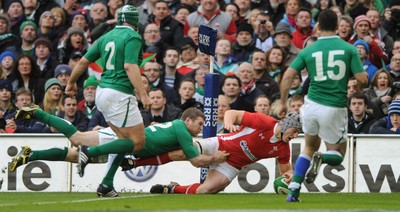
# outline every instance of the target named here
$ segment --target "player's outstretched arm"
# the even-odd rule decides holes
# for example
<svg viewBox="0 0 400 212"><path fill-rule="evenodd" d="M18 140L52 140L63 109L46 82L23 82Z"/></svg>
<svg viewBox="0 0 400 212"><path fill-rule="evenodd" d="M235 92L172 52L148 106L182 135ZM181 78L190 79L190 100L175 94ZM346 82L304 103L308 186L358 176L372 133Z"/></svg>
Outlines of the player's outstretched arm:
<svg viewBox="0 0 400 212"><path fill-rule="evenodd" d="M197 168L201 167L205 167L213 164L220 163L224 162L229 155L230 154L225 151L219 151L214 154L215 155L209 156L201 154L198 156L189 160L193 166L197 167Z"/></svg>
<svg viewBox="0 0 400 212"><path fill-rule="evenodd" d="M280 94L281 92L280 102L279 106L278 115L286 115L287 110L287 106L288 94L290 89L293 82L294 77L297 75L297 71L294 69L289 67L285 72L282 78L282 80L280 84Z"/></svg>
<svg viewBox="0 0 400 212"><path fill-rule="evenodd" d="M237 129L236 125L240 125L242 121L243 116L245 111L235 110L229 110L225 112L224 121L224 128L228 130L229 132L233 132L237 130Z"/></svg>
<svg viewBox="0 0 400 212"><path fill-rule="evenodd" d="M86 70L90 63L85 57L82 57L76 65L73 70L66 86L65 92L70 96L75 96L77 93L77 86L76 82L78 79L83 73Z"/></svg>

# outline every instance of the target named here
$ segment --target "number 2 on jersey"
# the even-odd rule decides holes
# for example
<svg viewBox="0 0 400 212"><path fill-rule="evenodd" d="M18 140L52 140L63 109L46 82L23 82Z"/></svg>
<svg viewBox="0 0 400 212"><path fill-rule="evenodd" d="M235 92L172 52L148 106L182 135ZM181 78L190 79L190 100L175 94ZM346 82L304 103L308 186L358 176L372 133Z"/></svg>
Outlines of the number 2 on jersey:
<svg viewBox="0 0 400 212"><path fill-rule="evenodd" d="M114 64L111 63L115 53L115 43L113 42L108 42L105 47L105 51L108 52L110 51L110 53L107 59L106 65L106 69L109 70L114 70L115 68Z"/></svg>
<svg viewBox="0 0 400 212"><path fill-rule="evenodd" d="M328 52L328 62L325 66L329 69L326 72L327 76L326 75L324 75L323 67L323 53L322 51L318 51L312 54L313 55L311 56L315 58L316 70L316 75L314 78L315 81L326 81L328 76L328 78L332 80L338 80L342 79L345 75L346 71L346 63L342 60L335 60L334 56L339 55L344 55L346 51L342 50L333 50ZM336 65L338 68L338 72L336 75L334 72L331 68L334 68Z"/></svg>
<svg viewBox="0 0 400 212"><path fill-rule="evenodd" d="M150 126L149 125L149 129L153 132L156 132L157 131L156 127L162 128L166 129L164 128L168 128L172 126L172 122L167 122L165 123L161 123Z"/></svg>

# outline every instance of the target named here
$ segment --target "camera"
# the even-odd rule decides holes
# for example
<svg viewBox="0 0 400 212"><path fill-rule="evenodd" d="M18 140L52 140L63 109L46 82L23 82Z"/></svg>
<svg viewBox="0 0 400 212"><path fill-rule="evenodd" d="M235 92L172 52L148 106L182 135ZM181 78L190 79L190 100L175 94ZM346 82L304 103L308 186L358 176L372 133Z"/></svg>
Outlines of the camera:
<svg viewBox="0 0 400 212"><path fill-rule="evenodd" d="M265 20L259 20L260 24L266 24L267 21Z"/></svg>

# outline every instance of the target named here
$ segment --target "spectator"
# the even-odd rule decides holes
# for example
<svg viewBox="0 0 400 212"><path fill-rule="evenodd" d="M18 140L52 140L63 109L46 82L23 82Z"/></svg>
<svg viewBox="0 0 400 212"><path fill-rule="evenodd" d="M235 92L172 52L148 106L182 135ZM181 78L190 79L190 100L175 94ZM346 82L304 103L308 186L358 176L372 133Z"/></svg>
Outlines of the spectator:
<svg viewBox="0 0 400 212"><path fill-rule="evenodd" d="M39 26L37 33L37 37L45 37L51 40L58 39L53 31L55 20L50 11L46 11L42 14L41 14L38 26ZM53 47L50 49L55 49L56 46L50 45Z"/></svg>
<svg viewBox="0 0 400 212"><path fill-rule="evenodd" d="M370 53L368 57L372 64L379 68L381 68L384 63L385 65L388 61L388 57L385 51L384 43L376 36L370 33L371 25L371 24L368 18L364 15L360 15L355 19L353 27L355 34L351 36L348 42L352 44L353 44L358 40L363 40L368 43L368 44L370 48Z"/></svg>
<svg viewBox="0 0 400 212"><path fill-rule="evenodd" d="M239 21L240 16L239 11L240 10L238 5L232 2L231 2L227 4L225 4L225 9L224 11L232 17L232 18L235 22L236 27L238 27L239 24L240 26L240 19Z"/></svg>
<svg viewBox="0 0 400 212"><path fill-rule="evenodd" d="M12 81L11 76L12 71L14 68L16 59L17 59L14 53L10 51L5 51L0 54L0 66L5 77L11 81Z"/></svg>
<svg viewBox="0 0 400 212"><path fill-rule="evenodd" d="M331 8L333 5L333 1L331 0L317 0L316 3L315 7L313 7L311 11L312 13L312 17L314 20L318 20L319 13L324 10L327 9Z"/></svg>
<svg viewBox="0 0 400 212"><path fill-rule="evenodd" d="M236 30L236 26L235 22L231 16L220 10L217 0L200 0L200 5L196 12L191 13L187 18L184 28L184 34L187 35L190 27L195 26L199 26L203 24L207 24L210 27L218 29L218 38L224 37L228 38L231 42L235 42L236 38L235 36Z"/></svg>
<svg viewBox="0 0 400 212"><path fill-rule="evenodd" d="M149 93L149 95L151 102L151 106L149 110L142 110L141 112L143 119L143 120L145 127L159 123L167 122L179 118L182 112L182 110L172 105L168 105L164 93L161 89L157 88L153 88Z"/></svg>
<svg viewBox="0 0 400 212"><path fill-rule="evenodd" d="M266 55L261 51L255 51L252 56L252 64L254 72L254 76L256 85L256 87L262 91L264 95L266 95L271 101L272 102L279 97L279 86L277 82L269 75L267 70L266 69Z"/></svg>
<svg viewBox="0 0 400 212"><path fill-rule="evenodd" d="M369 50L370 52L369 45L363 40L357 40L353 45L356 47L361 60L362 61L364 70L368 73L369 81L370 81L378 70L378 68L371 63L368 58Z"/></svg>
<svg viewBox="0 0 400 212"><path fill-rule="evenodd" d="M302 49L303 48L303 44L306 39L313 34L313 27L311 26L312 20L312 18L311 11L307 9L303 8L301 8L298 12L295 17L296 28L295 32L292 33L293 38L291 41L298 49Z"/></svg>
<svg viewBox="0 0 400 212"><path fill-rule="evenodd" d="M254 29L249 24L245 23L243 23L238 27L237 32L237 38L236 42L233 43L232 48L232 55L236 60L238 63L243 62L248 62L251 54L253 53L256 48L255 46L255 42L253 38Z"/></svg>
<svg viewBox="0 0 400 212"><path fill-rule="evenodd" d="M303 104L304 104L304 100L303 96L296 94L298 95L292 95L294 96L290 97L289 102L289 111L291 112L295 112L300 114L300 109Z"/></svg>
<svg viewBox="0 0 400 212"><path fill-rule="evenodd" d="M152 15L149 16L151 22L157 24L155 25L159 26L160 31L162 40L168 45L171 46L176 46L179 44L183 37L183 28L181 24L171 16L171 11L169 7L167 2L162 0L160 0L155 3L155 7Z"/></svg>
<svg viewBox="0 0 400 212"><path fill-rule="evenodd" d="M194 73L194 78L196 85L196 92L194 96L194 97L198 103L199 101L203 106L204 104L204 96L205 78L205 74L208 73L209 73L209 67L205 65L201 65L199 68L193 71ZM188 75L190 75L189 73Z"/></svg>
<svg viewBox="0 0 400 212"><path fill-rule="evenodd" d="M149 61L144 64L144 72L143 72L147 77L148 78L151 85L151 88L159 88L163 91L164 95L162 96L166 96L167 104L171 104L178 98L176 93L174 89L170 87L160 78L161 72L161 65L154 61Z"/></svg>
<svg viewBox="0 0 400 212"><path fill-rule="evenodd" d="M21 1L17 0L11 0L6 8L8 8L6 12L11 24L11 33L15 35L19 35L20 33L20 27L23 22L26 21L26 17L23 10L23 6Z"/></svg>
<svg viewBox="0 0 400 212"><path fill-rule="evenodd" d="M151 15L155 8L155 3L159 0L145 0L143 4L138 7L137 6L137 10L139 14L139 23L144 26L145 26L150 23L149 20L149 16Z"/></svg>
<svg viewBox="0 0 400 212"><path fill-rule="evenodd" d="M109 126L105 119L103 115L100 111L96 110L94 114L90 120L89 119L88 127L88 131L96 131L105 128L109 127Z"/></svg>
<svg viewBox="0 0 400 212"><path fill-rule="evenodd" d="M143 48L144 54L151 54L156 53L156 61L160 63L162 62L162 56L167 46L161 38L160 30L158 26L154 23L150 23L145 27L144 36L143 34L144 39L144 43Z"/></svg>
<svg viewBox="0 0 400 212"><path fill-rule="evenodd" d="M368 100L366 96L362 93L360 92L356 92L351 95L348 102L348 106L350 111L348 121L348 133L357 134L368 134L370 128L376 121L377 120L373 118L372 114L367 111L368 110L367 103L368 105Z"/></svg>
<svg viewBox="0 0 400 212"><path fill-rule="evenodd" d="M78 110L80 110L90 121L97 110L96 104L95 103L96 89L99 83L96 77L92 75L88 77L85 81L83 86L84 88L83 93L84 99L79 102L77 106Z"/></svg>
<svg viewBox="0 0 400 212"><path fill-rule="evenodd" d="M108 12L107 10L107 6L104 2L100 1L96 2L91 6L91 8L89 14L90 14L89 23L89 30L92 31L95 27L104 22L107 21ZM113 18L111 19L114 19L114 15ZM94 41L93 39L92 41Z"/></svg>
<svg viewBox="0 0 400 212"><path fill-rule="evenodd" d="M344 16L344 13L342 8L337 4L338 5L334 5L329 8L331 10L335 12L338 18L339 21L340 17ZM351 17L347 15L347 16L351 18L352 21L352 18ZM314 19L317 20L319 19Z"/></svg>
<svg viewBox="0 0 400 212"><path fill-rule="evenodd" d="M21 133L40 133L45 132L46 125L41 122L37 120L32 118L30 119L22 119L14 120L15 114L16 116L17 111L15 111L7 116L6 119L7 119L7 123L6 128L8 132ZM23 107L31 106L32 104L32 94L29 89L21 88L16 91L15 105L17 109L21 109Z"/></svg>
<svg viewBox="0 0 400 212"><path fill-rule="evenodd" d="M392 40L398 40L400 37L400 28L398 27L400 22L400 1L398 0L391 0L389 8L390 8L390 17L389 19L385 19L382 24L383 28L387 30L388 31L388 35L394 39Z"/></svg>
<svg viewBox="0 0 400 212"><path fill-rule="evenodd" d="M35 48L34 44L37 37L37 25L32 21L26 21L21 24L20 29L21 45L19 49L18 50L19 54L24 54L29 55L33 57L35 54Z"/></svg>
<svg viewBox="0 0 400 212"><path fill-rule="evenodd" d="M397 39L399 40L394 41L393 48L391 54L392 52L392 56L398 53L400 53L400 39Z"/></svg>
<svg viewBox="0 0 400 212"><path fill-rule="evenodd" d="M54 19L54 25L53 30L55 38L52 41L52 43L54 48L52 49L56 49L60 43L62 37L67 30L67 23L66 25L67 20L67 16L66 12L63 8L59 7L55 7L50 10L51 14L51 15Z"/></svg>
<svg viewBox="0 0 400 212"><path fill-rule="evenodd" d="M395 94L395 90L392 88L393 80L393 79L387 71L381 69L376 72L376 73L372 79L371 84L369 88L365 89L365 94L370 102L371 102L375 105L382 111L384 115L388 115L388 107L391 101L394 94Z"/></svg>
<svg viewBox="0 0 400 212"><path fill-rule="evenodd" d="M114 18L104 20L104 21L96 25L92 28L91 29L90 37L91 43L94 43L99 37L113 29L116 26L117 22L117 13L116 13Z"/></svg>
<svg viewBox="0 0 400 212"><path fill-rule="evenodd" d="M7 80L0 80L0 122L3 123L3 131L5 126L4 124L7 116L7 115L12 113L16 110L15 107L12 102L12 94L13 96L12 87L12 83Z"/></svg>
<svg viewBox="0 0 400 212"><path fill-rule="evenodd" d="M17 34L13 34L10 30L11 23L7 15L0 12L0 52L7 51L7 50L10 51L16 52L16 47L15 45L18 41Z"/></svg>
<svg viewBox="0 0 400 212"><path fill-rule="evenodd" d="M108 11L108 15L107 19L111 19L117 16L117 10L124 5L124 0L109 0L107 1Z"/></svg>
<svg viewBox="0 0 400 212"><path fill-rule="evenodd" d="M237 76L233 75L225 77L224 81L223 81L221 90L226 98L229 100L230 105L231 109L238 110L242 110L247 109L247 105L245 101L241 98L240 93L242 84L241 84L240 80Z"/></svg>
<svg viewBox="0 0 400 212"><path fill-rule="evenodd" d="M81 28L77 27L69 27L67 33L68 37L65 40L58 48L58 59L60 63L67 64L71 54L75 51L79 51L83 53L85 53L88 47L88 43L85 37L84 32Z"/></svg>
<svg viewBox="0 0 400 212"><path fill-rule="evenodd" d="M253 68L251 64L247 62L243 62L239 67L238 71L236 75L240 80L241 84L241 88L240 92L241 98L244 102L245 103L243 109L250 112L254 112L254 105L255 101L258 96L263 95L262 91L256 87L254 77L254 72Z"/></svg>
<svg viewBox="0 0 400 212"><path fill-rule="evenodd" d="M53 47L51 42L48 38L42 37L40 37L36 40L35 45L35 49L36 63L38 66L40 70L40 78L44 81L46 81L54 76L54 70L57 66L59 64L58 60L57 60L53 57L52 52Z"/></svg>
<svg viewBox="0 0 400 212"><path fill-rule="evenodd" d="M364 7L364 5L359 2L361 1L357 0L346 0L346 3L344 7L344 13L345 15L349 15L354 20L359 16L365 14L368 10L368 8Z"/></svg>
<svg viewBox="0 0 400 212"><path fill-rule="evenodd" d="M282 48L278 46L275 46L266 52L266 71L267 69L269 75L278 83L280 83L282 75L286 69L284 58L285 58L285 52Z"/></svg>
<svg viewBox="0 0 400 212"><path fill-rule="evenodd" d="M388 111L388 115L376 121L371 127L369 131L370 134L400 134L400 100L394 100L389 106Z"/></svg>
<svg viewBox="0 0 400 212"><path fill-rule="evenodd" d="M36 9L38 8L39 4L40 3L36 0L37 1L32 1L22 0L23 8L24 14L25 12L26 19L32 21L37 25L39 24L39 18L40 20L41 13L38 13Z"/></svg>
<svg viewBox="0 0 400 212"><path fill-rule="evenodd" d="M238 68L238 66L237 62L235 58L231 56L231 53L232 49L231 44L229 40L225 38L220 38L216 43L215 55L214 70L219 72L224 75L228 73L236 73Z"/></svg>
<svg viewBox="0 0 400 212"><path fill-rule="evenodd" d="M88 124L89 120L82 111L78 110L77 105L77 99L74 97L69 96L65 96L62 101L63 107L63 111L61 111L58 115L58 117L62 118L68 121L80 131L82 132L87 131L88 127Z"/></svg>
<svg viewBox="0 0 400 212"><path fill-rule="evenodd" d="M283 23L289 26L290 28L290 32L294 32L296 29L296 15L298 12L300 8L301 4L300 0L287 0L289 1L285 1L285 12L286 12L284 16L281 20L278 25Z"/></svg>
<svg viewBox="0 0 400 212"><path fill-rule="evenodd" d="M400 81L400 53L395 53L397 54L394 54L389 65L388 64L388 69L395 82L396 82Z"/></svg>
<svg viewBox="0 0 400 212"><path fill-rule="evenodd" d="M184 26L186 21L189 14L195 10L190 6L185 4L181 4L181 6L179 6L175 12L175 13L173 17L176 20L181 24L182 28L182 33L183 31L183 26Z"/></svg>
<svg viewBox="0 0 400 212"><path fill-rule="evenodd" d="M255 101L254 111L257 112L262 113L266 115L270 115L271 106L270 101L267 96L263 95L261 95L257 97Z"/></svg>
<svg viewBox="0 0 400 212"><path fill-rule="evenodd" d="M143 83L145 90L147 94L150 92L151 88L150 82L146 75L142 73L141 75L141 79ZM135 89L135 95L138 103L138 107L140 111L141 110L144 109L143 105L141 101L140 95L137 94Z"/></svg>
<svg viewBox="0 0 400 212"><path fill-rule="evenodd" d="M57 116L63 109L63 102L62 104L63 97L62 88L61 84L58 79L54 78L51 78L45 82L45 94L43 100L43 102L40 107L46 112L53 115Z"/></svg>
<svg viewBox="0 0 400 212"><path fill-rule="evenodd" d="M161 74L161 78L166 84L167 85L172 88L178 93L179 87L182 79L182 75L177 71L177 66L179 61L180 55L178 50L174 48L169 48L165 51L163 61L165 65L164 64L164 69L162 73Z"/></svg>
<svg viewBox="0 0 400 212"><path fill-rule="evenodd" d="M218 116L217 125L217 134L224 133L227 131L224 128L224 120L225 112L231 109L230 106L229 100L226 96L222 95L219 95L218 98L218 113L217 118Z"/></svg>
<svg viewBox="0 0 400 212"><path fill-rule="evenodd" d="M195 81L190 78L186 78L181 81L181 82L179 90L179 99L174 102L174 105L178 107L183 111L191 107L194 107L200 110L203 110L203 106L201 103L197 102L195 98L194 99L195 91Z"/></svg>
<svg viewBox="0 0 400 212"><path fill-rule="evenodd" d="M71 27L81 28L84 32L84 37L87 39L89 39L90 31L89 28L89 20L88 13L87 11L82 9L77 9L73 14L69 16L69 20L70 26ZM91 43L90 40L89 41L89 43ZM68 34L67 35L68 37Z"/></svg>
<svg viewBox="0 0 400 212"><path fill-rule="evenodd" d="M192 39L196 46L198 46L198 34L199 26L191 26L189 29L187 36L188 37L191 39Z"/></svg>
<svg viewBox="0 0 400 212"><path fill-rule="evenodd" d="M44 81L40 77L40 71L34 60L28 55L23 55L19 56L14 67L12 74L14 79L13 86L13 91L15 91L19 88L23 87L32 91L34 99L33 99L35 104L40 103L43 99L43 89Z"/></svg>
<svg viewBox="0 0 400 212"><path fill-rule="evenodd" d="M54 78L58 79L62 87L62 90L64 93L65 89L65 88L70 77L72 72L72 69L67 65L63 64L59 64L55 69L54 74Z"/></svg>
<svg viewBox="0 0 400 212"><path fill-rule="evenodd" d="M289 91L289 95L287 96L292 97L297 95L301 95L302 93L303 88L302 88L301 84L302 80L301 82L301 77L298 75L297 75L293 78L293 82L291 87Z"/></svg>
<svg viewBox="0 0 400 212"><path fill-rule="evenodd" d="M263 52L267 52L273 45L273 39L271 35L274 33L273 25L271 21L270 20L270 15L265 12L261 12L263 13L259 13L256 17L255 30L255 43L256 43L255 47L262 50Z"/></svg>
<svg viewBox="0 0 400 212"><path fill-rule="evenodd" d="M67 13L67 15L71 15L78 9L82 7L80 7L81 1L69 1L65 0L64 3L63 8Z"/></svg>
<svg viewBox="0 0 400 212"><path fill-rule="evenodd" d="M251 7L250 9L251 3L251 1L249 0L234 0L234 2L239 8L239 21L238 19L239 24L241 24L247 22L250 17Z"/></svg>
<svg viewBox="0 0 400 212"><path fill-rule="evenodd" d="M195 43L194 43L192 39L186 37L185 39L184 37L180 45L180 49L181 57L180 61L177 66L177 69L180 74L184 76L185 75L199 67L198 66L195 62L194 62L197 56L197 47Z"/></svg>
<svg viewBox="0 0 400 212"><path fill-rule="evenodd" d="M388 53L392 52L393 46L393 38L391 38L388 34L388 33L381 25L381 19L379 13L376 9L370 9L366 14L366 15L369 20L371 24L371 27L370 32L378 38L383 41L386 52L387 53Z"/></svg>
<svg viewBox="0 0 400 212"><path fill-rule="evenodd" d="M285 62L285 66L287 66L288 67L300 51L291 41L292 37L292 33L290 30L290 26L284 23L279 23L276 27L273 37L276 44L280 47L285 50L285 53L286 57L284 58Z"/></svg>
<svg viewBox="0 0 400 212"><path fill-rule="evenodd" d="M337 34L340 38L346 41L349 41L351 36L353 35L353 20L350 16L346 15L342 15L344 16L339 17L338 27Z"/></svg>
<svg viewBox="0 0 400 212"><path fill-rule="evenodd" d="M262 12L259 8L255 8L251 10L249 19L248 19L247 23L251 25L253 29L256 29L257 27L257 16ZM240 24L241 23L237 24L240 25Z"/></svg>

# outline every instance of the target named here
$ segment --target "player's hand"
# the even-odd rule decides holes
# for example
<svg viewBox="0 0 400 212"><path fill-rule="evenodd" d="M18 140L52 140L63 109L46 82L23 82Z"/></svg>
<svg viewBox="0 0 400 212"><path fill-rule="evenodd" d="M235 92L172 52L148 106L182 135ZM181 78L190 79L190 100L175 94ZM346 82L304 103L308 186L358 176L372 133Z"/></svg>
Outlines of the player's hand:
<svg viewBox="0 0 400 212"><path fill-rule="evenodd" d="M141 96L140 98L143 105L143 108L146 109L150 109L151 103L149 96L147 94L145 95L141 95Z"/></svg>
<svg viewBox="0 0 400 212"><path fill-rule="evenodd" d="M277 114L275 115L279 116L277 117L281 119L285 117L287 113L288 110L287 105L288 104L281 104L281 102L278 106Z"/></svg>
<svg viewBox="0 0 400 212"><path fill-rule="evenodd" d="M220 163L225 162L227 158L227 157L231 154L226 152L226 151L219 151L215 153L214 156L216 159L216 163Z"/></svg>
<svg viewBox="0 0 400 212"><path fill-rule="evenodd" d="M65 93L70 96L76 96L78 88L77 87L76 81L75 83L72 83L68 82L66 86Z"/></svg>
<svg viewBox="0 0 400 212"><path fill-rule="evenodd" d="M288 179L287 182L288 183L290 183L292 181L293 175L293 170L290 170L286 172L283 174L283 178L284 177Z"/></svg>
<svg viewBox="0 0 400 212"><path fill-rule="evenodd" d="M238 130L238 127L236 125L232 124L224 124L224 128L230 132L234 132Z"/></svg>

